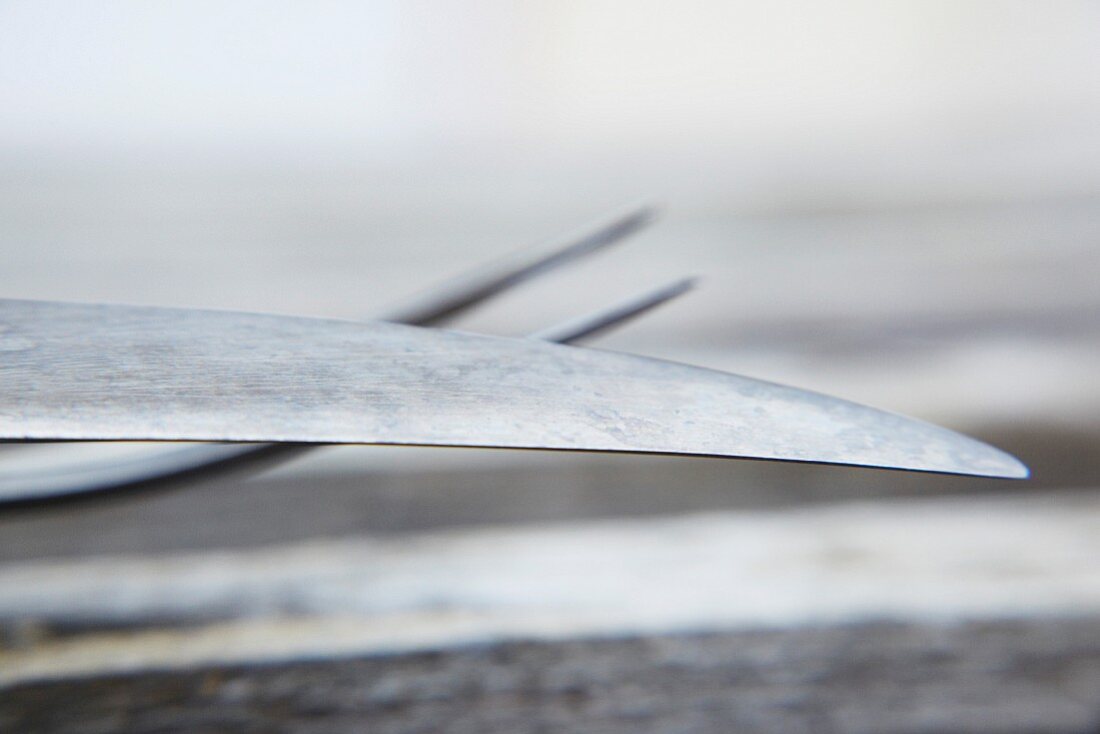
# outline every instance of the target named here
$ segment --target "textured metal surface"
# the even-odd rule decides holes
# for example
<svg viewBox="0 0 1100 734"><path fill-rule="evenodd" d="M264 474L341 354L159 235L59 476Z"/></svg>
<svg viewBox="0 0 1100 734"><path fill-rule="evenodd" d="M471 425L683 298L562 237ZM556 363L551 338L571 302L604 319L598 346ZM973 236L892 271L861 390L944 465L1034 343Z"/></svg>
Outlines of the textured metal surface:
<svg viewBox="0 0 1100 734"><path fill-rule="evenodd" d="M7 440L173 440L444 445L669 453L809 461L1008 477L1026 476L1026 468L1011 455L939 427L811 392L669 362L523 340L503 339L381 323L361 323L243 313L4 300L0 302L0 438Z"/></svg>
<svg viewBox="0 0 1100 734"><path fill-rule="evenodd" d="M8 471L0 473L0 507L33 505L121 490L150 489L210 478L221 474L264 469L293 459L309 451L310 445L193 444L189 446L153 449L133 458L111 458L73 464L57 460L31 471ZM526 250L492 264L478 268L388 310L382 320L421 325L448 323L496 296L525 283L597 253L639 231L654 220L656 212L651 206L635 208L551 247ZM652 291L635 300L536 335L549 341L569 342L609 329L687 291L685 287Z"/></svg>
<svg viewBox="0 0 1100 734"><path fill-rule="evenodd" d="M199 443L180 446L146 445L150 449L132 457L116 457L74 464L59 464L55 461L28 471L8 468L11 461L5 457L5 472L0 472L0 506L7 507L34 505L65 499L96 496L117 490L154 488L207 479L226 473L254 472L294 459L314 448L316 444L212 444ZM539 332L528 337L563 344L574 343L623 324L687 292L692 281L682 281L652 290L632 299Z"/></svg>

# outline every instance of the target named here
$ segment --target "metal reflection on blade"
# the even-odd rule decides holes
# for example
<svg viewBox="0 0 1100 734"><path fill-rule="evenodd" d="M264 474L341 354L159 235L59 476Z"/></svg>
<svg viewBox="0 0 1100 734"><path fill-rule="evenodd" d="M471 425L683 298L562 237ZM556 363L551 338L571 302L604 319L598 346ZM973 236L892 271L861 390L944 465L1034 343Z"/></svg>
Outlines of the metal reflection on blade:
<svg viewBox="0 0 1100 734"><path fill-rule="evenodd" d="M7 350L0 368L0 440L131 440L396 444L668 453L816 462L1003 477L1026 477L1027 469L1010 455L957 433L908 418L804 390L670 362L520 339L506 339L380 323L364 323L228 312L0 300L0 349Z"/></svg>

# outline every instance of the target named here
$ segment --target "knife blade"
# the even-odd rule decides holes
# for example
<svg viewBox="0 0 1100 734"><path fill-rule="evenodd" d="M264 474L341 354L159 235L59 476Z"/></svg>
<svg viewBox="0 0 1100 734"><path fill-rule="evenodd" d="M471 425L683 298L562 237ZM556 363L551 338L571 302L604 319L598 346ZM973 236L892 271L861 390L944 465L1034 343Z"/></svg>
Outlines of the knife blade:
<svg viewBox="0 0 1100 734"><path fill-rule="evenodd" d="M1017 459L988 445L931 424L805 390L666 361L588 349L377 322L356 322L260 314L129 306L0 300L0 440L130 440L433 445L704 455L842 464L999 477L1025 477L1028 469Z"/></svg>

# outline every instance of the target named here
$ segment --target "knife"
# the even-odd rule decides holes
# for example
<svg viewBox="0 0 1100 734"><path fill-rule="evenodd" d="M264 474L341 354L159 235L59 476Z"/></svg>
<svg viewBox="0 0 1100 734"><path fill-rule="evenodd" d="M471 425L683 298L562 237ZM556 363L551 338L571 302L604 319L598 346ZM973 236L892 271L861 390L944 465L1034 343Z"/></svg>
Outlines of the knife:
<svg viewBox="0 0 1100 734"><path fill-rule="evenodd" d="M378 322L359 322L234 312L0 299L0 441L128 440L456 446L676 454L797 461L1012 478L1027 477L1027 468L1014 457L978 441L928 423L797 388L661 360L522 339L511 339Z"/></svg>

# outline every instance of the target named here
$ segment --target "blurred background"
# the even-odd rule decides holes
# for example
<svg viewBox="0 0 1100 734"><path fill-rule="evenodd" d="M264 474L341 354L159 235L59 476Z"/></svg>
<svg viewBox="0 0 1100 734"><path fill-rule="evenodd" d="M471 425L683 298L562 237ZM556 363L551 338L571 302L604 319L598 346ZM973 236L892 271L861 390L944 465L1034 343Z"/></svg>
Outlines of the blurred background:
<svg viewBox="0 0 1100 734"><path fill-rule="evenodd" d="M350 731L369 723L378 730L797 731L1095 731L1100 725L1100 387L1100 5L1083 2L408 2L22 2L0 1L0 283L3 297L160 304L362 318L482 263L575 232L640 202L660 205L661 220L623 246L502 297L459 324L464 329L516 336L599 308L680 275L701 275L700 290L593 344L790 383L942 423L1012 450L1034 469L1031 481L1014 483L755 462L368 447L326 449L264 475L229 477L169 491L0 515L0 720L16 731ZM3 462L51 462L61 447L7 448Z"/></svg>

